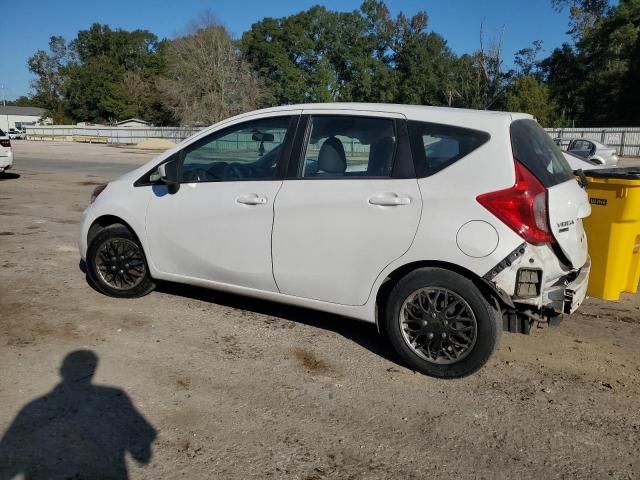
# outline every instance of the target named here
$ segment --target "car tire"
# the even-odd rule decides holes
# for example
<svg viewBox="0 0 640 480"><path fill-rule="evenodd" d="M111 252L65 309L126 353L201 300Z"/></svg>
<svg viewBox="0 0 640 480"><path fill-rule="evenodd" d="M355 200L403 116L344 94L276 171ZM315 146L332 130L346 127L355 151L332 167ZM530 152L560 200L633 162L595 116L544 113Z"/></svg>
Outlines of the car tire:
<svg viewBox="0 0 640 480"><path fill-rule="evenodd" d="M468 278L454 272L439 268L421 268L402 277L390 292L385 313L385 331L391 344L404 362L413 369L427 375L442 378L455 378L469 375L480 369L489 359L497 347L501 333L499 313Z"/></svg>
<svg viewBox="0 0 640 480"><path fill-rule="evenodd" d="M147 261L142 247L138 239L127 227L118 224L103 228L91 241L87 250L86 260L87 276L92 285L103 294L114 297L125 298L137 298L148 294L155 288L155 284L149 273Z"/></svg>

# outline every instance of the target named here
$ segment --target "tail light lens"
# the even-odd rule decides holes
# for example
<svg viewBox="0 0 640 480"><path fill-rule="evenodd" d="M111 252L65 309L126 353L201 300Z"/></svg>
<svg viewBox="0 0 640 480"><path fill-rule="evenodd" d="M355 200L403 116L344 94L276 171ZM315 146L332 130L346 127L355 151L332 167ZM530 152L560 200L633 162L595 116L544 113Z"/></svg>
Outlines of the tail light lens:
<svg viewBox="0 0 640 480"><path fill-rule="evenodd" d="M545 188L540 182L529 170L516 160L515 163L516 181L514 186L506 189L479 195L476 200L529 243L550 243L554 241L549 226L547 206L547 193Z"/></svg>
<svg viewBox="0 0 640 480"><path fill-rule="evenodd" d="M11 145L10 139L0 139L0 146L9 148Z"/></svg>

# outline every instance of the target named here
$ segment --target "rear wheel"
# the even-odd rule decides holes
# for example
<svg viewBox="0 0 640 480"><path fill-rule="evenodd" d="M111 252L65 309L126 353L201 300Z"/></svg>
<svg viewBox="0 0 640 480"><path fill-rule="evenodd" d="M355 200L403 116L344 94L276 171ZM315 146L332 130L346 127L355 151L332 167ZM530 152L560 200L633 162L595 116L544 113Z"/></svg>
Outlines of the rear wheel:
<svg viewBox="0 0 640 480"><path fill-rule="evenodd" d="M390 294L386 311L385 328L390 341L403 360L412 368L430 376L454 378L471 374L481 368L495 351L501 331L498 312L489 304L474 284L469 279L451 271L437 268L423 268L410 273L399 281Z"/></svg>
<svg viewBox="0 0 640 480"><path fill-rule="evenodd" d="M138 240L129 229L121 225L112 225L99 232L91 242L87 251L87 271L92 284L101 292L107 295L117 297L132 298L144 296L154 289L155 285L149 274L146 259L142 248Z"/></svg>

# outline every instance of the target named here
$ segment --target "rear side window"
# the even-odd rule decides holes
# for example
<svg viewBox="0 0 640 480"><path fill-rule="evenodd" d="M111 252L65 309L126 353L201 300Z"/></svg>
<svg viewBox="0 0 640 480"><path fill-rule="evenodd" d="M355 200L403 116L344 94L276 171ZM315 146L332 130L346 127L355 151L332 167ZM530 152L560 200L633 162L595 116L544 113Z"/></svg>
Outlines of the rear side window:
<svg viewBox="0 0 640 480"><path fill-rule="evenodd" d="M551 187L574 178L572 170L561 151L551 138L536 121L529 119L522 119L512 122L510 129L512 146L514 157L536 176L545 187Z"/></svg>
<svg viewBox="0 0 640 480"><path fill-rule="evenodd" d="M490 137L488 133L476 130L439 124L413 121L408 123L417 177L423 177L431 175L449 166L470 153L488 141Z"/></svg>
<svg viewBox="0 0 640 480"><path fill-rule="evenodd" d="M384 118L348 116L314 115L311 119L311 127L302 167L302 178L311 178L389 177L392 171L397 142L394 120Z"/></svg>

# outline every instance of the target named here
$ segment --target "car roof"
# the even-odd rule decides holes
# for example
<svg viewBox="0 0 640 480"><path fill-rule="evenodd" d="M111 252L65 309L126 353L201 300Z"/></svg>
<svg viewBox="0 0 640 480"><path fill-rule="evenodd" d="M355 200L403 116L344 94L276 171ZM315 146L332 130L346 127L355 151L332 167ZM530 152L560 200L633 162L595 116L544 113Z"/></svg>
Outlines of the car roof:
<svg viewBox="0 0 640 480"><path fill-rule="evenodd" d="M401 113L408 116L424 114L426 112L436 115L453 114L465 116L490 117L505 117L513 119L526 118L533 118L533 116L525 113L479 110L458 108L417 105L374 103L344 102L337 102L335 103L318 103L296 104L266 108L258 111L263 113L295 109L336 110L357 110L396 113Z"/></svg>
<svg viewBox="0 0 640 480"><path fill-rule="evenodd" d="M494 111L415 105L376 103L338 102L334 103L319 103L295 104L272 107L244 113L232 118L234 120L261 114L276 114L280 112L284 113L293 110L323 110L335 112L340 111L355 111L400 114L411 120L465 126L470 128L485 129L491 125L495 126L509 124L514 120L523 119L535 119L532 115L524 113Z"/></svg>

